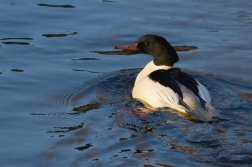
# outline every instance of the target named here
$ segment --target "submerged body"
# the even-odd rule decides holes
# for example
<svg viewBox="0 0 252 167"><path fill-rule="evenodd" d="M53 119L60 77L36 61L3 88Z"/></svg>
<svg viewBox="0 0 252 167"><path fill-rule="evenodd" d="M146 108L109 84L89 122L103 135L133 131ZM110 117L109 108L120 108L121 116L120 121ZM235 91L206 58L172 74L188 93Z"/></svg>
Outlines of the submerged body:
<svg viewBox="0 0 252 167"><path fill-rule="evenodd" d="M146 66L138 75L136 79L132 93L133 98L140 99L138 100L143 101L153 107L156 108L168 107L176 110L180 112L187 113L192 116L203 121L211 121L213 116L214 117L218 116L218 112L211 106L211 97L209 91L200 83L196 79L196 86L198 90L195 95L195 93L187 87L178 81L174 75L177 75L169 72L170 71L174 71L175 69L177 73L179 69L168 66L156 66L151 60ZM169 80L167 81L161 81L152 76L159 72L163 72L165 77ZM165 74L166 72L161 70L167 70L169 73ZM169 82L171 86L165 86L165 84L169 85Z"/></svg>
<svg viewBox="0 0 252 167"><path fill-rule="evenodd" d="M191 76L183 72L178 68L173 68L173 64L179 60L178 56L176 52L166 40L162 37L154 35L147 35L140 38L135 44L128 46L117 46L116 48L129 50L134 51L139 51L143 53L149 54L153 56L154 60L148 63L142 71L138 75L135 81L134 87L132 93L133 98L139 99L139 100L144 102L155 108L169 107L176 110L180 112L187 113L197 119L204 121L212 121L212 118L217 117L219 113L211 105L211 97L209 91L204 86Z"/></svg>

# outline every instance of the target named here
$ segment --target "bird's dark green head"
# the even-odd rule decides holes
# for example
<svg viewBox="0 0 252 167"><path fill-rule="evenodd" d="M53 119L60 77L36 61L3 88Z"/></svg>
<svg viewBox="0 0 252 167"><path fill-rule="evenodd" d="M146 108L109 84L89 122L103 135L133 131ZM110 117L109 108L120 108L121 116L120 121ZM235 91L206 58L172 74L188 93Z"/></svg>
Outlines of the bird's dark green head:
<svg viewBox="0 0 252 167"><path fill-rule="evenodd" d="M179 61L179 58L175 50L169 43L166 39L160 36L154 35L145 35L138 39L136 42L137 43L136 48L142 53L148 54L153 56L154 58L153 63L154 61L154 64L159 66L162 65L173 66L174 64L175 63Z"/></svg>
<svg viewBox="0 0 252 167"><path fill-rule="evenodd" d="M134 44L127 46L116 46L115 49L119 49L128 50L138 53L142 53L152 55L154 58L153 63L158 66L164 65L169 66L173 66L174 64L175 63L179 61L179 58L175 50L169 43L166 39L160 36L156 35L145 35L138 39Z"/></svg>

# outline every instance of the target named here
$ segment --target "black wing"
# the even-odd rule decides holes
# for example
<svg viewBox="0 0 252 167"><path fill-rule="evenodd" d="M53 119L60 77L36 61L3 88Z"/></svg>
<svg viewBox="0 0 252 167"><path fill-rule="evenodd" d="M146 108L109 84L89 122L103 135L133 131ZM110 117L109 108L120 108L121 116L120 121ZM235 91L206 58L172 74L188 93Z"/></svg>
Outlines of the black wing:
<svg viewBox="0 0 252 167"><path fill-rule="evenodd" d="M198 83L197 82L193 77L188 74L187 74L183 72L178 68L170 68L172 69L168 69L167 72L174 76L175 78L178 82L186 87L192 91L195 95L199 97Z"/></svg>
<svg viewBox="0 0 252 167"><path fill-rule="evenodd" d="M183 97L182 92L180 88L176 82L176 78L175 80L174 75L167 70L159 69L161 70L157 70L149 74L149 78L155 82L157 82L166 87L169 87L170 88L176 93L183 99Z"/></svg>
<svg viewBox="0 0 252 167"><path fill-rule="evenodd" d="M206 101L200 97L199 92L198 86L199 86L196 80L191 76L190 75L183 72L178 68L173 68L166 70L173 75L178 82L186 87L192 91L199 99L201 103L201 105L204 109L206 102Z"/></svg>
<svg viewBox="0 0 252 167"><path fill-rule="evenodd" d="M202 107L204 107L206 102L205 101L205 100L200 97L199 93L198 84L196 80L191 76L190 75L183 72L178 68L170 68L172 69L164 70L163 69L157 70L155 71L150 74L149 73L149 78L153 80L154 82L158 82L162 85L168 87L169 87L183 99L182 91L176 82L176 81L183 85L193 92L200 100Z"/></svg>

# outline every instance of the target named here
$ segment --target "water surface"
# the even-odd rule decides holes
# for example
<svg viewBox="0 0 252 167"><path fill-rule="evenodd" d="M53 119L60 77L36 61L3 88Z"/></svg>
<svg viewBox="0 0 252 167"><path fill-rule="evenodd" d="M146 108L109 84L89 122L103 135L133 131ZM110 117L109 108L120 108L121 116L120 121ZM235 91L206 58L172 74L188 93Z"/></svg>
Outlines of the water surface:
<svg viewBox="0 0 252 167"><path fill-rule="evenodd" d="M252 166L252 137L251 133L252 111L251 95L252 91L252 62L251 53L252 15L251 11L252 5L251 1L197 1L191 2L184 0L167 2L163 0L155 1L73 1L29 1L23 2L2 0L0 8L1 12L0 19L1 24L0 39L0 113L0 126L2 134L0 138L0 166L142 166L177 166ZM175 66L183 68L193 75L208 87L213 97L213 106L220 111L222 121L210 123L195 122L180 116L169 110L163 111L159 110L148 115L143 115L132 112L132 109L144 106L130 97L132 83L139 70L153 58L149 55L109 55L99 54L89 51L112 51L115 45L131 44L141 36L147 34L155 34L163 36L174 46L194 46L198 49L178 53L181 61ZM73 111L73 108L85 105L92 105L82 111Z"/></svg>

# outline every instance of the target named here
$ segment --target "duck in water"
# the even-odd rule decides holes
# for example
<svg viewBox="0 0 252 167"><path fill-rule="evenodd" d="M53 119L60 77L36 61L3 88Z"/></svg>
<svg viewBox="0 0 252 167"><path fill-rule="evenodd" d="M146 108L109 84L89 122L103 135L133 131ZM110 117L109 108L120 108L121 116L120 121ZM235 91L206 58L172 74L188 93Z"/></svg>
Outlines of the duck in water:
<svg viewBox="0 0 252 167"><path fill-rule="evenodd" d="M127 46L116 46L115 49L120 49L132 51L137 51L137 52L151 55L154 59L148 63L138 75L135 80L134 87L132 93L133 98L135 98L155 108L159 108L168 107L180 112L189 114L191 116L202 121L211 121L219 115L219 112L211 106L211 97L209 92L205 86L188 74L182 71L178 68L173 67L174 64L179 61L178 55L173 47L169 43L166 39L160 36L154 35L145 35L138 39L134 44Z"/></svg>

